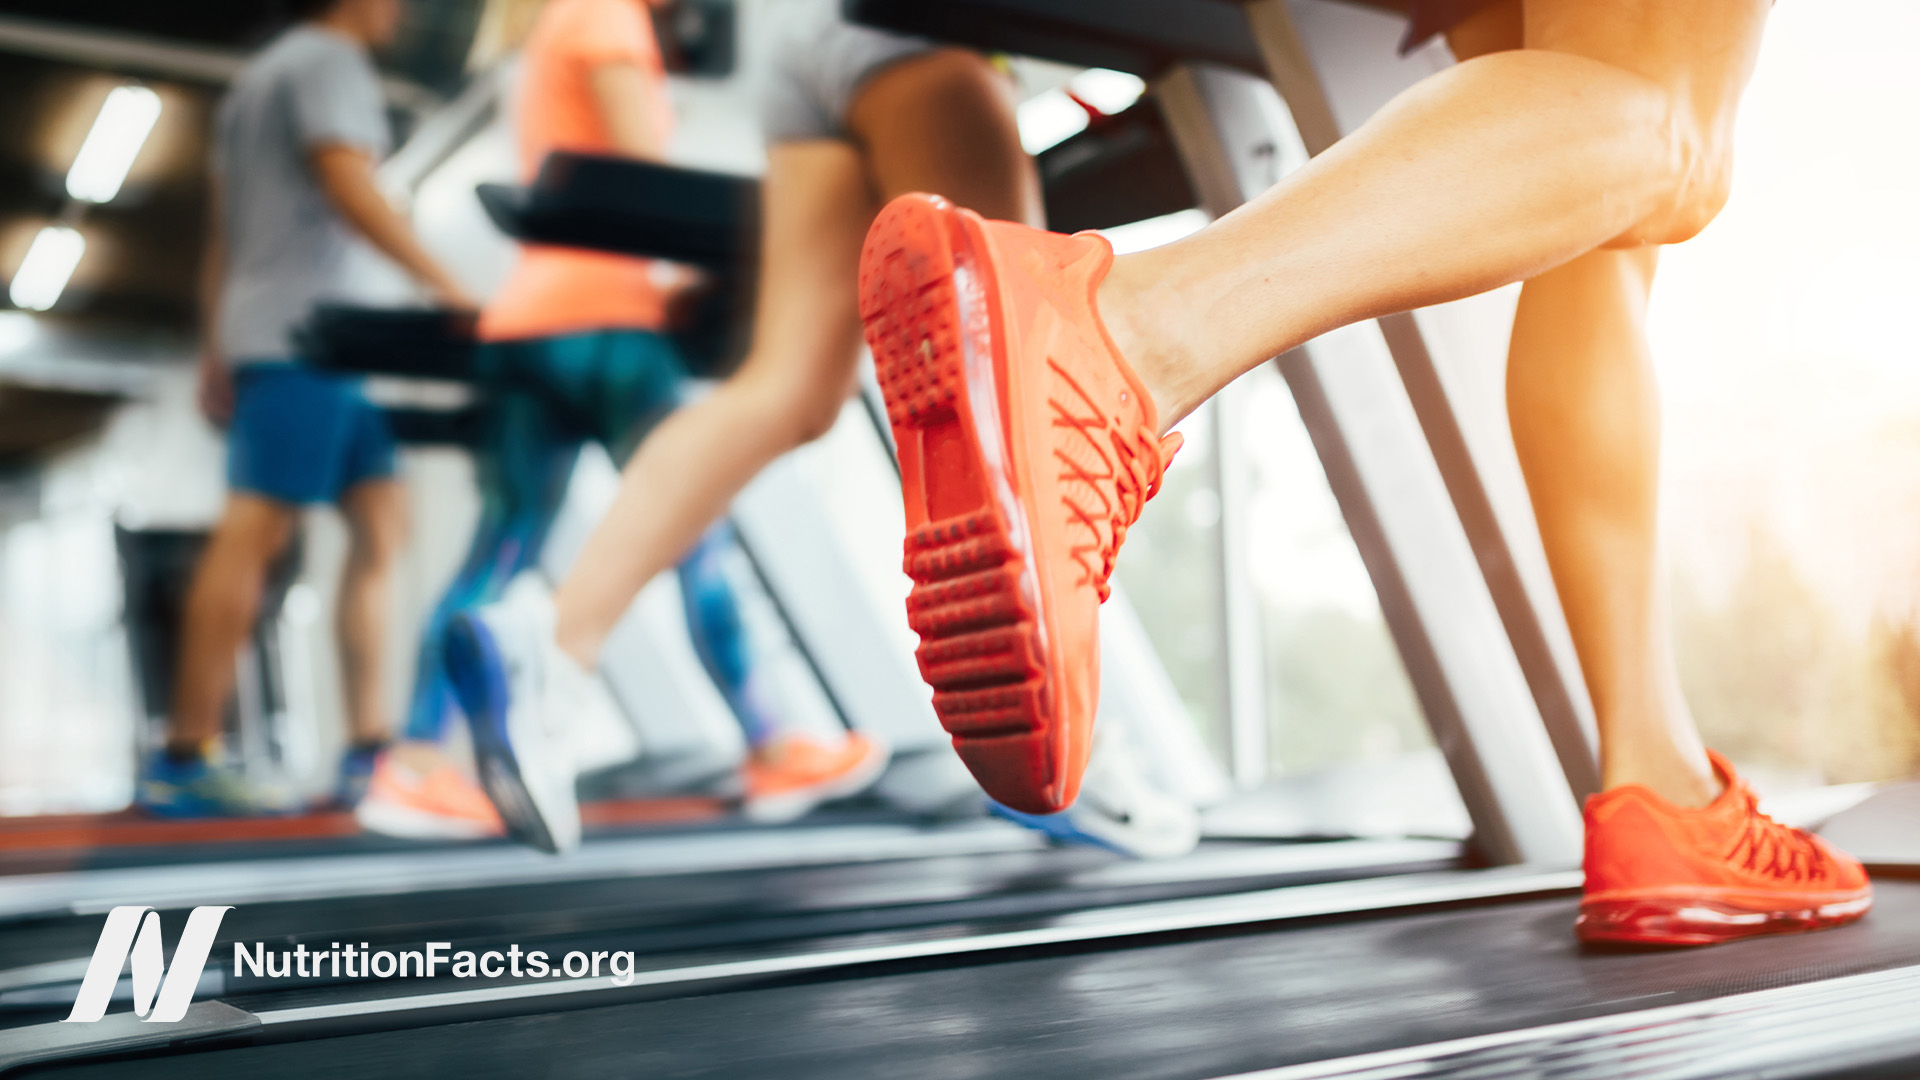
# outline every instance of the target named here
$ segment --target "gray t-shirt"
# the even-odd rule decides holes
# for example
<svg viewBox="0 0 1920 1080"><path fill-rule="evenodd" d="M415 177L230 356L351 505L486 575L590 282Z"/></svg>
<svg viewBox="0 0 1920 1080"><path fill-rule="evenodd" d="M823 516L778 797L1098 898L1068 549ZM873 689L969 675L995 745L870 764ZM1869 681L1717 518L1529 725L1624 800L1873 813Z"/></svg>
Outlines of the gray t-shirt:
<svg viewBox="0 0 1920 1080"><path fill-rule="evenodd" d="M349 268L359 235L334 212L310 170L307 154L319 144L340 144L361 148L377 159L385 155L390 138L379 79L365 50L351 40L315 26L302 25L285 32L248 63L236 77L217 114L213 165L222 189L227 266L221 299L219 333L223 353L233 361L285 359L295 354L290 332L309 317L317 301L351 299Z"/></svg>

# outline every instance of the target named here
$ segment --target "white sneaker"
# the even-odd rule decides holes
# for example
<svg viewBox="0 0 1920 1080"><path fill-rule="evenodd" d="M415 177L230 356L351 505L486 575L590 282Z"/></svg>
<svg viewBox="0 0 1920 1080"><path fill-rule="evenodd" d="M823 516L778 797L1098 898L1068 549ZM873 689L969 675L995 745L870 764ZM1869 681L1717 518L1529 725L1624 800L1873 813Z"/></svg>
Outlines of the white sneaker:
<svg viewBox="0 0 1920 1080"><path fill-rule="evenodd" d="M1041 832L1057 842L1099 846L1137 859L1177 858L1195 850L1201 837L1199 813L1193 806L1154 787L1143 774L1130 743L1122 737L1102 737L1096 727L1095 743L1077 801L1065 811L1049 815L1026 814L989 800L994 813Z"/></svg>
<svg viewBox="0 0 1920 1080"><path fill-rule="evenodd" d="M555 617L550 591L535 572L517 575L499 602L454 617L445 632L443 653L454 691L469 719L481 782L513 837L552 853L577 849L581 838L575 753L570 733L575 723L625 723L605 686L562 651L554 640Z"/></svg>

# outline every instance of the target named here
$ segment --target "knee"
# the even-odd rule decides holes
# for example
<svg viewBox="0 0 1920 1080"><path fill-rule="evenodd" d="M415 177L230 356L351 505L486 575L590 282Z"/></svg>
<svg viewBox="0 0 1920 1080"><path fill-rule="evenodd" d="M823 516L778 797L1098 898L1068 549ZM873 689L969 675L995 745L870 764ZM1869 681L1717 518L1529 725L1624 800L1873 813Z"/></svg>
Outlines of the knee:
<svg viewBox="0 0 1920 1080"><path fill-rule="evenodd" d="M793 441L796 446L811 442L825 436L837 423L844 400L842 396L821 392L817 390L808 395L804 400L797 402L792 420Z"/></svg>
<svg viewBox="0 0 1920 1080"><path fill-rule="evenodd" d="M195 576L196 592L204 594L228 585L253 585L263 578L269 566L292 539L295 521L291 513L276 513L249 506L230 508L213 531L200 557Z"/></svg>
<svg viewBox="0 0 1920 1080"><path fill-rule="evenodd" d="M1671 103L1666 128L1668 149L1662 202L1657 212L1645 221L1626 239L1633 244L1676 244L1692 238L1707 227L1724 208L1731 190L1733 148L1730 125L1699 118L1683 100Z"/></svg>
<svg viewBox="0 0 1920 1080"><path fill-rule="evenodd" d="M387 571L399 560L408 539L408 529L404 505L397 501L392 505L375 512L358 515L350 521L350 536L351 558L363 572L381 573Z"/></svg>

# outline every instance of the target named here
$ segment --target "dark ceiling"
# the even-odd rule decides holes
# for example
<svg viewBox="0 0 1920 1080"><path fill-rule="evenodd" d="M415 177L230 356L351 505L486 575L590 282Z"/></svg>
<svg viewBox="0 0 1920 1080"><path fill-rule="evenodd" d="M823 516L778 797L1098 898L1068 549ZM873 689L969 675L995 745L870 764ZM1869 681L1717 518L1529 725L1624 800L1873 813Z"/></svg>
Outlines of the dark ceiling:
<svg viewBox="0 0 1920 1080"><path fill-rule="evenodd" d="M73 27L223 49L244 50L258 45L287 24L286 5L276 0L1 0L0 16L32 19ZM444 94L457 89L482 6L481 0L406 0L407 12L399 42L382 57L383 67L393 74Z"/></svg>
<svg viewBox="0 0 1920 1080"><path fill-rule="evenodd" d="M82 226L89 250L54 315L83 315L93 321L186 330L192 327L200 237L204 228L206 135L209 114L218 92L214 87L147 81L162 96L163 114L118 198L89 210ZM27 57L8 57L0 66L0 101L9 117L0 127L0 273L12 273L38 228L60 214L66 201L65 173L105 93L124 78L67 64Z"/></svg>
<svg viewBox="0 0 1920 1080"><path fill-rule="evenodd" d="M114 85L134 78L162 95L163 113L118 198L87 209L81 227L88 249L64 296L47 318L98 332L190 335L196 322L198 263L206 209L205 176L209 122L222 87L204 77L142 69L106 50L99 60L50 57L8 42L4 25L43 27L121 41L151 41L198 50L211 57L240 56L286 25L282 7L273 0L0 0L0 279L12 275L37 230L59 216L66 205L64 177L105 95ZM401 41L380 60L389 75L444 96L458 90L481 0L411 0Z"/></svg>

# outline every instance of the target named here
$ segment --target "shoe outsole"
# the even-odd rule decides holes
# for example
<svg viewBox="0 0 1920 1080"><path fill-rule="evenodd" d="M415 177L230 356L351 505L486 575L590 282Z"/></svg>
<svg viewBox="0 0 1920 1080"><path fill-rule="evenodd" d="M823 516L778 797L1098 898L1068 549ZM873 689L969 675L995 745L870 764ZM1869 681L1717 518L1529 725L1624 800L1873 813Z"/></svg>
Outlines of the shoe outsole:
<svg viewBox="0 0 1920 1080"><path fill-rule="evenodd" d="M475 840L498 838L501 830L468 819L451 817L376 798L369 798L362 801L354 810L356 821L364 830L392 838L416 840Z"/></svg>
<svg viewBox="0 0 1920 1080"><path fill-rule="evenodd" d="M1713 945L1751 937L1816 931L1847 924L1862 918L1872 906L1871 893L1857 897L1798 908L1773 909L1702 899L1698 897L1601 899L1583 901L1575 926L1576 936L1586 945L1619 948L1658 948Z"/></svg>
<svg viewBox="0 0 1920 1080"><path fill-rule="evenodd" d="M994 815L1034 831L1059 844L1095 847L1124 857L1137 859L1142 858L1141 854L1097 833L1081 828L1073 819L1073 814L1068 811L1051 814L1033 814L1015 810L995 800L988 803L988 810Z"/></svg>
<svg viewBox="0 0 1920 1080"><path fill-rule="evenodd" d="M976 256L961 213L942 201L913 197L892 202L875 220L862 255L859 304L899 454L909 512L903 567L914 583L907 605L910 625L922 638L916 653L922 675L934 690L933 707L961 757L988 795L1016 810L1045 814L1064 807L1062 733L1053 730L1045 613L1030 538L1035 534L1018 497L1015 453L1000 422L1000 381L987 322L988 266Z"/></svg>
<svg viewBox="0 0 1920 1080"><path fill-rule="evenodd" d="M454 692L469 722L479 778L512 838L552 854L559 850L524 781L507 732L507 713L510 697L499 652L491 632L472 614L455 615L444 632L443 657Z"/></svg>

